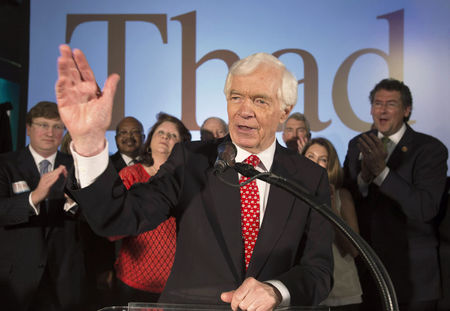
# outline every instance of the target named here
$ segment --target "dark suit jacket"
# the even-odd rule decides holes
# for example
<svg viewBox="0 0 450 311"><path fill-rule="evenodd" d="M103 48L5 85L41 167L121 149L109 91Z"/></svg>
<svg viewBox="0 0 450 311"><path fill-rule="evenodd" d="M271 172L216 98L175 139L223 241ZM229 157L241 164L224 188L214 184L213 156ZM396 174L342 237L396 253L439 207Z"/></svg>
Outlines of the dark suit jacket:
<svg viewBox="0 0 450 311"><path fill-rule="evenodd" d="M217 142L196 142L185 145L176 144L171 155L155 177L151 178L149 183L134 185L127 192L111 163L105 171L91 186L72 192L94 230L103 235L137 234L154 228L173 213L177 221L177 248L172 271L161 298L162 302L217 304L221 303L220 292L236 289L249 276L262 281L278 279L289 288L292 305L316 305L328 295L332 281L332 269L333 261L331 247L333 236L331 227L324 218L300 200L276 186L271 186L264 218L249 268L245 272L243 257L243 241L241 235L240 189L226 185L213 174L213 165L217 155ZM277 144L272 170L276 174L292 179L303 185L324 202L329 203L329 185L326 171L309 160ZM238 184L238 174L229 168L223 175L224 180Z"/></svg>
<svg viewBox="0 0 450 311"><path fill-rule="evenodd" d="M120 170L127 166L127 165L123 159L119 151L117 151L117 152L110 156L110 159L117 172L120 172Z"/></svg>
<svg viewBox="0 0 450 311"><path fill-rule="evenodd" d="M27 183L31 191L37 187L40 179L39 173L28 147L21 150L0 156L0 278L1 308L7 310L28 310L29 305L33 299L41 280L44 276L44 270L48 268L48 273L55 288L63 310L67 310L78 305L83 299L83 291L85 276L82 249L77 233L77 222L63 211L64 198L63 194L64 186L64 181L60 180L54 185L47 200L40 204L40 215L36 216L29 203L30 190L22 193L14 193L13 184L19 181L23 181ZM55 168L63 163L69 170L74 162L70 156L58 152L55 161Z"/></svg>
<svg viewBox="0 0 450 311"><path fill-rule="evenodd" d="M446 163L448 154L446 147L438 140L430 136L416 132L407 125L407 130L392 153L387 163L390 171L380 187L370 183L368 197L362 197L357 187L357 177L361 169L360 152L357 146L358 136L350 141L344 165L346 185L351 191L354 198L361 234L373 248L385 265L393 281L400 303L416 301L434 300L440 298L440 284L438 250L438 237L435 219L439 211L440 202L445 184L447 167Z"/></svg>

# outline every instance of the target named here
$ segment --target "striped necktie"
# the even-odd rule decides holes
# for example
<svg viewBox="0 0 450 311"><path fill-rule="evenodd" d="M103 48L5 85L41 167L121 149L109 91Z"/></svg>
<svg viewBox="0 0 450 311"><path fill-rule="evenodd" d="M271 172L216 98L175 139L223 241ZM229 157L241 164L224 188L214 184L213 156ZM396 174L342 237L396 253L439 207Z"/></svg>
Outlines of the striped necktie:
<svg viewBox="0 0 450 311"><path fill-rule="evenodd" d="M47 160L46 159L42 160L39 164L39 171L41 177L44 174L48 173L50 164L51 163Z"/></svg>

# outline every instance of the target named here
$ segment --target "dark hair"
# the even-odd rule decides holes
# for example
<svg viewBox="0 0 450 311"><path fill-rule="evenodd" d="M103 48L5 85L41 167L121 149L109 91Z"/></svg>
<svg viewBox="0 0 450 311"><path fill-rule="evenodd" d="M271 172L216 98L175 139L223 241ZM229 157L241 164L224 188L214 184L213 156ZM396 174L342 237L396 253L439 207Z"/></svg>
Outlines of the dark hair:
<svg viewBox="0 0 450 311"><path fill-rule="evenodd" d="M154 161L152 157L150 147L153 135L157 129L162 123L166 122L170 122L175 124L179 133L180 137L180 142L184 142L191 141L191 133L179 119L166 113L161 112L157 114L157 120L150 130L141 152L140 157L141 158L140 162L144 164L149 166L153 165Z"/></svg>
<svg viewBox="0 0 450 311"><path fill-rule="evenodd" d="M376 83L375 87L371 90L369 97L371 105L373 103L375 95L379 90L396 91L400 92L402 104L404 108L411 107L412 112L412 102L413 102L411 93L409 87L402 83L404 82L391 78L381 80L377 85ZM403 119L406 123L409 120L411 113Z"/></svg>
<svg viewBox="0 0 450 311"><path fill-rule="evenodd" d="M343 170L340 164L339 158L335 148L331 142L327 139L322 137L317 137L319 138L314 138L307 142L304 147L302 151L302 155L305 155L307 151L312 145L317 144L324 147L327 151L328 155L328 162L327 171L330 184L334 185L337 190L342 186L343 180Z"/></svg>
<svg viewBox="0 0 450 311"><path fill-rule="evenodd" d="M31 126L32 123L35 118L44 117L42 118L53 119L60 119L60 116L58 111L57 104L53 102L43 101L41 101L29 110L26 116L26 124Z"/></svg>
<svg viewBox="0 0 450 311"><path fill-rule="evenodd" d="M116 135L119 131L120 127L124 122L124 121L128 120L132 120L136 122L137 123L139 127L143 134L144 130L143 126L141 122L135 118L131 116L127 116L120 120L116 127Z"/></svg>

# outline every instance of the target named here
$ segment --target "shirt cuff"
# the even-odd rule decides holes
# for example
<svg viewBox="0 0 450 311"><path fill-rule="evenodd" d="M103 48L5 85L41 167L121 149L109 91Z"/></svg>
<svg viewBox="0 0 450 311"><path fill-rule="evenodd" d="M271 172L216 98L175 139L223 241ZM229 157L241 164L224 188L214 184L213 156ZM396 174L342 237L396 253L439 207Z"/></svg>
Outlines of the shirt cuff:
<svg viewBox="0 0 450 311"><path fill-rule="evenodd" d="M275 287L280 293L282 297L281 304L280 302L279 307L288 306L290 305L290 294L288 289L281 281L277 280L269 280L264 282L267 283Z"/></svg>
<svg viewBox="0 0 450 311"><path fill-rule="evenodd" d="M38 203L38 206L34 206L34 203L33 205L31 197L31 193L30 191L29 198L29 203L36 215L39 215L40 211L40 207Z"/></svg>
<svg viewBox="0 0 450 311"><path fill-rule="evenodd" d="M109 148L108 141L105 140L105 147L102 152L94 156L90 157L85 157L80 155L74 150L73 146L73 142L71 142L70 147L71 152L74 160L75 176L77 180L80 187L83 188L88 186L94 182L106 169L109 161L108 146Z"/></svg>
<svg viewBox="0 0 450 311"><path fill-rule="evenodd" d="M357 180L358 188L362 196L365 197L369 194L368 193L369 184L364 181L361 176L361 173L359 173L357 177Z"/></svg>
<svg viewBox="0 0 450 311"><path fill-rule="evenodd" d="M384 169L373 181L376 185L381 186L381 185L387 176L390 171L389 167L386 166Z"/></svg>

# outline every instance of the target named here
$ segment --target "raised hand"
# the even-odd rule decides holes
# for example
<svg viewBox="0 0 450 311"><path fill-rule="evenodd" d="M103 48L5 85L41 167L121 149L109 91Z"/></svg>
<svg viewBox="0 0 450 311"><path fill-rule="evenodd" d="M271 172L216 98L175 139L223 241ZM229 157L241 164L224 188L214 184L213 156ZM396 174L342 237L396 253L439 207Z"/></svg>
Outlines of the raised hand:
<svg viewBox="0 0 450 311"><path fill-rule="evenodd" d="M106 80L103 91L100 90L96 82L95 77L82 51L77 49L72 50L68 45L60 45L60 56L58 59L58 79L55 86L56 96L60 116L71 135L74 146L76 152L83 156L92 156L97 154L104 149L105 143L105 133L109 126L111 121L112 107L117 84L120 78L117 74L113 74Z"/></svg>
<svg viewBox="0 0 450 311"><path fill-rule="evenodd" d="M309 141L308 137L304 136L299 136L297 140L297 147L299 154L301 154L305 146L308 142Z"/></svg>

